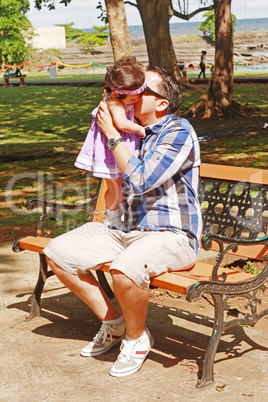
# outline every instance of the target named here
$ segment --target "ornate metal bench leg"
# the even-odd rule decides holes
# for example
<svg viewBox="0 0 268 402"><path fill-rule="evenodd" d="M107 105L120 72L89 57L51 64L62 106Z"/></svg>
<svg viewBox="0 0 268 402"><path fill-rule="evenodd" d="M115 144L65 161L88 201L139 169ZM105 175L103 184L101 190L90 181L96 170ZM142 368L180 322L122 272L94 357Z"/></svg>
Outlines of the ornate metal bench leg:
<svg viewBox="0 0 268 402"><path fill-rule="evenodd" d="M103 271L98 271L97 269L96 273L100 284L102 288L106 294L110 299L112 299L114 298L114 294L106 279L105 274Z"/></svg>
<svg viewBox="0 0 268 402"><path fill-rule="evenodd" d="M203 370L201 379L197 382L197 388L200 388L206 385L213 383L214 379L214 364L215 356L218 346L223 329L223 323L224 313L222 295L212 295L214 302L214 321L213 330L206 352L203 364Z"/></svg>
<svg viewBox="0 0 268 402"><path fill-rule="evenodd" d="M40 262L39 274L37 282L33 293L31 297L31 307L29 316L26 321L28 321L35 317L39 317L41 315L41 311L40 304L41 297L46 280L46 279L54 274L52 271L48 272L47 269L47 263L45 255L41 254L39 254Z"/></svg>

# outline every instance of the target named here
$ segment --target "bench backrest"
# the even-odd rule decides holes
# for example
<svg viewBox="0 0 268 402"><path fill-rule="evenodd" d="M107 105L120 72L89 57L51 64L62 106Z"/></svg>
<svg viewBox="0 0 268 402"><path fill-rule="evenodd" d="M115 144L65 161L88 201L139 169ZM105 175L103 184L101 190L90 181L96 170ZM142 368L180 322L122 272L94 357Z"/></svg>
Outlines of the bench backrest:
<svg viewBox="0 0 268 402"><path fill-rule="evenodd" d="M268 232L268 170L257 169L208 164L201 164L201 171L200 200L201 203L203 220L203 233L210 232L238 239L255 239L265 236Z"/></svg>
<svg viewBox="0 0 268 402"><path fill-rule="evenodd" d="M203 163L200 170L201 176L200 192L199 195L202 211L203 223L203 233L214 233L238 239L255 239L263 236L268 233L268 170L208 164ZM105 210L104 194L107 188L105 180L103 180L100 187L93 220L99 222L103 222ZM250 258L255 258L262 259L267 250L264 246L243 247L238 250L238 255ZM217 250L217 245L213 247Z"/></svg>

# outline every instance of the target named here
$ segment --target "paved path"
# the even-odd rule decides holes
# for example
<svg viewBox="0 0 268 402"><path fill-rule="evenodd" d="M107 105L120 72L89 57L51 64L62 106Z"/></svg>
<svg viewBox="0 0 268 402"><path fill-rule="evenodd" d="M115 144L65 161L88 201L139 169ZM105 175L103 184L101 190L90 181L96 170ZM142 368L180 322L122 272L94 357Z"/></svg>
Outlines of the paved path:
<svg viewBox="0 0 268 402"><path fill-rule="evenodd" d="M49 278L46 286L42 305L43 309L42 316L29 322L25 321L29 307L29 299L37 277L38 257L34 252L26 251L16 254L11 251L12 242L0 243L0 317L1 323L0 400L8 402L57 401L159 401L241 401L257 401L266 400L268 389L267 377L268 369L268 335L251 328L235 329L236 338L231 330L222 337L215 365L215 384L200 390L195 388L198 372L197 362L203 357L204 348L207 344L212 322L208 316L195 315L193 303L190 313L178 308L172 308L150 303L148 318L148 325L155 339L155 344L141 370L132 376L118 379L110 377L108 373L118 353L118 346L102 357L96 358L83 358L79 356L79 351L97 332L99 325L93 314L54 277Z"/></svg>
<svg viewBox="0 0 268 402"><path fill-rule="evenodd" d="M102 87L104 84L104 80L67 80L67 81L55 79L39 81L31 81L26 78L25 81L26 86L56 86L54 85L63 86L95 86ZM234 80L235 83L268 83L268 73L267 76L251 77L235 77ZM189 78L189 82L193 84L208 84L210 78L202 79L204 78L197 79L199 78ZM19 81L10 81L10 86L19 86L20 82ZM0 81L0 86L4 86L4 82Z"/></svg>

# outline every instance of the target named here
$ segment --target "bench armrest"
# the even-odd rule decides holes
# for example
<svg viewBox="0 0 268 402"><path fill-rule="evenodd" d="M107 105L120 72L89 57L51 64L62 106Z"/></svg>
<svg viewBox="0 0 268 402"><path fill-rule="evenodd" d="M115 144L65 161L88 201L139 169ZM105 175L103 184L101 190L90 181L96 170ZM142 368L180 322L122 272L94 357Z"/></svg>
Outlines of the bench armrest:
<svg viewBox="0 0 268 402"><path fill-rule="evenodd" d="M84 210L88 213L89 217L88 216L87 221L92 221L94 214L94 208L92 209L96 204L98 198L99 190L100 192L101 180L95 194L89 201L79 204L66 204L54 202L47 201L42 199L35 198L29 199L26 203L26 209L29 211L34 211L38 207L42 207L42 212L37 225L37 235L41 235L41 231L44 223L49 215L58 213L63 210ZM47 235L45 232L45 236Z"/></svg>
<svg viewBox="0 0 268 402"><path fill-rule="evenodd" d="M211 242L214 241L218 243L218 244L223 243L228 244L232 244L245 246L252 245L263 244L267 246L268 248L268 235L262 237L257 239L238 239L224 236L216 234L210 233L206 233L202 238L201 243L202 241L202 246L207 250L211 249Z"/></svg>
<svg viewBox="0 0 268 402"><path fill-rule="evenodd" d="M218 295L225 296L226 302L230 296L236 297L237 296L245 296L252 300L255 298L255 294L252 293L256 292L259 288L265 291L265 284L268 279L268 262L263 270L257 275L250 279L247 279L243 281L233 282L228 282L228 281L219 279L211 281L203 281L197 282L191 286L188 290L186 299L192 302L198 300L202 297L204 293L209 293L213 295Z"/></svg>
<svg viewBox="0 0 268 402"><path fill-rule="evenodd" d="M211 233L207 233L201 238L202 247L206 250L210 250L212 246L213 241L217 243L219 248L212 271L212 281L218 281L218 271L221 263L225 255L228 251L237 252L239 246L262 245L266 246L268 249L268 235L262 237L258 239L242 239L230 238L220 235ZM226 280L226 275L222 273L222 281ZM263 257L264 260L268 260L268 255Z"/></svg>

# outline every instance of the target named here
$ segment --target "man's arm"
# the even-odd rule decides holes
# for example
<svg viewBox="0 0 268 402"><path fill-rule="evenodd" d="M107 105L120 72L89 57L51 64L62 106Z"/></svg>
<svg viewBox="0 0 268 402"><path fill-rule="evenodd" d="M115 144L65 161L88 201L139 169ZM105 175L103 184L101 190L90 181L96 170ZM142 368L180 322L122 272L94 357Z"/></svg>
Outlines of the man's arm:
<svg viewBox="0 0 268 402"><path fill-rule="evenodd" d="M98 119L97 121L100 128L105 135L107 139L114 138L121 138L119 131L114 127L111 115L109 111L105 102L101 101L99 106ZM112 151L118 166L121 172L124 173L129 160L133 156L128 150L124 142L120 142Z"/></svg>
<svg viewBox="0 0 268 402"><path fill-rule="evenodd" d="M146 157L142 160L131 155L123 142L119 144L114 148L113 153L117 163L123 175L123 179L127 185L128 189L135 194L141 194L152 190L158 187L167 181L176 174L196 164L197 167L200 163L199 146L196 142L196 149L194 149L193 138L197 139L195 134L191 135L192 126L186 120L183 124L173 125L160 135L154 148L147 152ZM119 132L114 128L110 114L106 105L102 102L100 106L98 118L98 123L107 138L120 138ZM127 192L126 185L123 192ZM198 151L198 155L194 154Z"/></svg>
<svg viewBox="0 0 268 402"><path fill-rule="evenodd" d="M133 157L129 160L125 171L123 175L123 179L130 191L136 194L146 193L166 183L174 176L181 173L187 169L191 168L195 165L198 166L197 160L193 144L193 139L189 131L183 127L173 129L169 129L158 137L158 144L147 152L145 158L141 160ZM128 192L125 185L124 192Z"/></svg>

